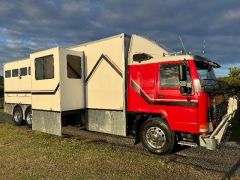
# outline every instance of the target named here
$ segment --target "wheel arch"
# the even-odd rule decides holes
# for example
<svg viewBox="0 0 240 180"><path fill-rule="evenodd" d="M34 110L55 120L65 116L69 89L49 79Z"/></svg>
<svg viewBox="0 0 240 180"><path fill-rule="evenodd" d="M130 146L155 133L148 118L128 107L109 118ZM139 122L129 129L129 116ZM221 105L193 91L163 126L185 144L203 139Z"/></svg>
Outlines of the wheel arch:
<svg viewBox="0 0 240 180"><path fill-rule="evenodd" d="M174 149L176 141L175 132L170 129L170 127L165 119L157 117L152 117L147 121L145 121L141 127L139 134L140 134L140 139L144 147L150 152L156 154L166 154L170 153Z"/></svg>
<svg viewBox="0 0 240 180"><path fill-rule="evenodd" d="M164 121L168 124L169 128L172 129L171 124L170 122L169 124L167 112L164 111L160 113L144 113L138 114L135 116L134 123L134 127L133 125L134 129L133 129L135 132L135 144L139 143L140 141L140 130L142 125L147 121L151 120L153 118L158 118Z"/></svg>

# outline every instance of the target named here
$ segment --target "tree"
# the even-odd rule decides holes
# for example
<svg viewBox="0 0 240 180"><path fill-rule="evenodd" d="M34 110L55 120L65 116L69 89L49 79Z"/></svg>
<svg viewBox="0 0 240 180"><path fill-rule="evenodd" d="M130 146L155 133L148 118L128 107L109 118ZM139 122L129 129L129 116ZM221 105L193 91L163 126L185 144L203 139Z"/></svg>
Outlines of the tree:
<svg viewBox="0 0 240 180"><path fill-rule="evenodd" d="M228 76L224 77L217 78L220 80L225 82L231 86L231 87L236 89L240 89L240 67L233 67L229 68L229 71Z"/></svg>
<svg viewBox="0 0 240 180"><path fill-rule="evenodd" d="M229 69L229 77L236 78L236 79L240 79L240 67L232 67L230 68Z"/></svg>

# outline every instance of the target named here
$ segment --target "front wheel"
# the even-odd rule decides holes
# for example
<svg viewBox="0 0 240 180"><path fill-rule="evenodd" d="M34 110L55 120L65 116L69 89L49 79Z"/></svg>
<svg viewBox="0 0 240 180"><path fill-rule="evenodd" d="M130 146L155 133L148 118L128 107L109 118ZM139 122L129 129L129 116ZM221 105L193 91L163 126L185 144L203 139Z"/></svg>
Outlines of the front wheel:
<svg viewBox="0 0 240 180"><path fill-rule="evenodd" d="M172 131L171 130L168 125L163 119L157 118L153 118L143 123L140 130L140 137L143 144L146 149L150 152L156 154L166 154L170 153L173 149L175 144L175 133Z"/></svg>
<svg viewBox="0 0 240 180"><path fill-rule="evenodd" d="M28 127L31 128L32 128L32 112L31 108L29 108L26 110L25 117L25 121Z"/></svg>

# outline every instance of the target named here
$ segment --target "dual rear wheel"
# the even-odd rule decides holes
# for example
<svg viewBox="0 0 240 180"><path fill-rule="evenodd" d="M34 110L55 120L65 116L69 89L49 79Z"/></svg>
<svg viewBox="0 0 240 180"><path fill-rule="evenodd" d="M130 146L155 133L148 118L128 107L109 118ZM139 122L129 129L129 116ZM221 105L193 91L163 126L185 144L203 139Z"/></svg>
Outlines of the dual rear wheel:
<svg viewBox="0 0 240 180"><path fill-rule="evenodd" d="M16 106L13 111L13 122L17 125L19 126L24 124L25 122L26 124L30 129L32 126L32 111L31 107L28 107L25 112L25 120L23 119L23 115L22 108L20 106Z"/></svg>

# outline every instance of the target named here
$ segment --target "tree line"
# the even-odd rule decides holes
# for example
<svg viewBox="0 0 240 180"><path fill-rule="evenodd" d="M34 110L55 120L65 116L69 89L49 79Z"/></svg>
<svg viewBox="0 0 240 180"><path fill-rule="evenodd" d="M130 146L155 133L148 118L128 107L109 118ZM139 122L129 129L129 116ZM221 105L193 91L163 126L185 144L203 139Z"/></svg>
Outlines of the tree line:
<svg viewBox="0 0 240 180"><path fill-rule="evenodd" d="M235 89L239 91L240 89L240 67L233 67L229 68L229 71L228 76L222 77L217 78L221 81L223 81L227 83L230 87L231 88Z"/></svg>

